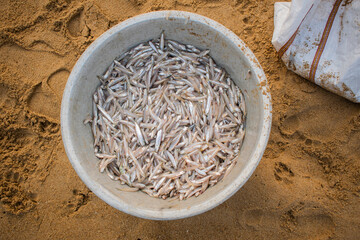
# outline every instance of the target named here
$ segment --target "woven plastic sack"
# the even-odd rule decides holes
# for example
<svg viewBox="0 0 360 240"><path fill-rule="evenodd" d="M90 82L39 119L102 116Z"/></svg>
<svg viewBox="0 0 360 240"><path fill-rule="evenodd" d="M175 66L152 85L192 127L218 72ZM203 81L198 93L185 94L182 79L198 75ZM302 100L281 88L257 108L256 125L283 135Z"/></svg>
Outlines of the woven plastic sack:
<svg viewBox="0 0 360 240"><path fill-rule="evenodd" d="M360 0L294 0L291 2L276 2L274 8L274 30L272 42L279 55L289 70L291 70L305 78L328 90L344 97L354 102L360 103Z"/></svg>

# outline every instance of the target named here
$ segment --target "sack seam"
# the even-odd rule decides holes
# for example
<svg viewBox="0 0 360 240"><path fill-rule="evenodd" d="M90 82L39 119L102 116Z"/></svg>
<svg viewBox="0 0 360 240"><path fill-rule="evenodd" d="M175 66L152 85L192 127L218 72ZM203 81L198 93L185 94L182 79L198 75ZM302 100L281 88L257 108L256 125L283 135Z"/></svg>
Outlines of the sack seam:
<svg viewBox="0 0 360 240"><path fill-rule="evenodd" d="M337 0L334 4L333 8L329 16L323 32L322 37L320 41L312 63L311 66L309 74L309 80L313 82L314 82L315 76L320 59L328 39L334 20L339 8L340 4L343 0Z"/></svg>
<svg viewBox="0 0 360 240"><path fill-rule="evenodd" d="M287 42L282 46L278 52L279 57L282 58L283 55L288 49L293 42L295 38L300 27L308 14L314 5L313 3L312 5L300 23L297 29L296 30Z"/></svg>

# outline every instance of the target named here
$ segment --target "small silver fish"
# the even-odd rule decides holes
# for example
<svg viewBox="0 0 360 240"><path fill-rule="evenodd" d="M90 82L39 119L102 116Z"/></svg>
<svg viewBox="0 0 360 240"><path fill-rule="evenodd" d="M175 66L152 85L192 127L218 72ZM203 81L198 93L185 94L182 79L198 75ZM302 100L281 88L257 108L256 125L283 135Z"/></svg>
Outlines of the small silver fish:
<svg viewBox="0 0 360 240"><path fill-rule="evenodd" d="M100 171L105 172L111 179L130 186L121 191L141 191L153 197L164 199L169 198L183 200L193 196L198 196L227 176L235 165L245 134L246 109L244 95L227 74L211 57L209 49L202 51L191 45L186 45L173 40L166 40L163 31L159 38L138 45L116 58L99 78L100 85L93 94L93 116L85 119L84 123L90 123L94 139L94 154L99 160Z"/></svg>

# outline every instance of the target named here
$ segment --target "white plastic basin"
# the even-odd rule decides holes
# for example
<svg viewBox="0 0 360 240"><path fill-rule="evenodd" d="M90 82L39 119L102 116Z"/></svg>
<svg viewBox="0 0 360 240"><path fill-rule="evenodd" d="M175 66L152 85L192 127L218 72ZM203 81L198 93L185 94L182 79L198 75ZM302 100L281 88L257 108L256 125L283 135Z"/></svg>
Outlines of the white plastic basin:
<svg viewBox="0 0 360 240"><path fill-rule="evenodd" d="M107 203L117 209L129 214L143 218L165 220L184 218L205 212L215 207L233 195L249 178L257 166L267 145L271 124L271 100L265 75L259 63L248 47L232 32L220 24L208 18L193 13L178 11L159 11L136 16L120 23L106 32L87 48L75 65L70 75L64 91L61 109L61 131L66 153L75 171L90 190ZM99 172L97 159L94 155L92 134L89 125L84 125L83 121L92 111L92 95L99 83L96 76L102 74L116 57L130 48L142 42L159 37L164 30L166 38L176 40L182 43L191 44L202 49L210 49L210 54L218 64L225 68L235 82L244 93L247 110L246 135L236 165L227 177L198 197L192 197L184 201L153 198L142 192L124 192L118 190L120 183L112 180L105 174Z"/></svg>

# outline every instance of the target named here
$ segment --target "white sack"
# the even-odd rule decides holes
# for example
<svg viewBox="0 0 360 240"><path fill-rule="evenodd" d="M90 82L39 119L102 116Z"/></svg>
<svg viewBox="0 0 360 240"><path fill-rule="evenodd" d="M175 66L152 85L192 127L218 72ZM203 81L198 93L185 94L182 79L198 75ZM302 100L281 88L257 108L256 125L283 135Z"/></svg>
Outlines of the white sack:
<svg viewBox="0 0 360 240"><path fill-rule="evenodd" d="M291 70L305 78L310 80L328 90L344 97L354 102L360 103L360 0L294 0L291 2L276 2L274 8L274 30L272 43L289 70Z"/></svg>

